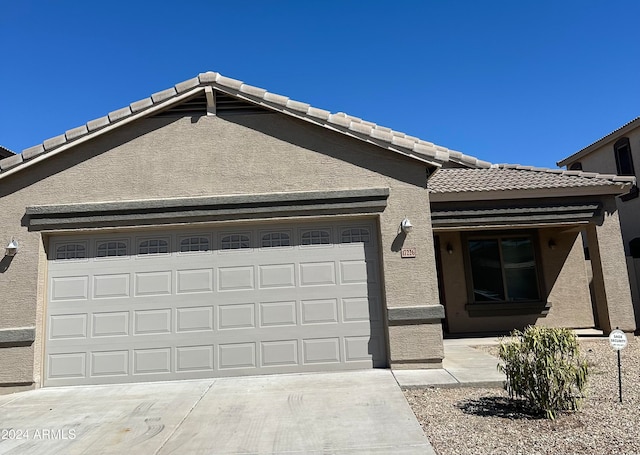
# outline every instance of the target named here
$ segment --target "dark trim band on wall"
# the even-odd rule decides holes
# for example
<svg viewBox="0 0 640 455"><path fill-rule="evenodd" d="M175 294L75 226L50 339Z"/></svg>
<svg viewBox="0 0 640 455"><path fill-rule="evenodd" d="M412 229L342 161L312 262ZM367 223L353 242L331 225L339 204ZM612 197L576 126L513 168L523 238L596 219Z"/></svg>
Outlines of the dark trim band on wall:
<svg viewBox="0 0 640 455"><path fill-rule="evenodd" d="M465 308L470 317L488 317L507 316L530 315L537 315L544 317L549 313L551 306L551 302L501 302L499 303L471 303L466 305Z"/></svg>
<svg viewBox="0 0 640 455"><path fill-rule="evenodd" d="M522 207L488 208L472 208L453 209L441 208L432 203L432 224L434 228L443 227L455 227L485 225L526 225L552 223L571 223L590 222L601 213L601 203L590 203L592 204L568 205L553 205Z"/></svg>
<svg viewBox="0 0 640 455"><path fill-rule="evenodd" d="M172 199L146 200L39 206L31 206L26 208L26 226L33 231L59 229L78 229L83 228L128 226L230 220L247 220L261 218L353 214L372 214L384 211L389 194L389 188L374 188L370 189L238 195Z"/></svg>
<svg viewBox="0 0 640 455"><path fill-rule="evenodd" d="M0 329L0 348L4 345L9 345L22 344L26 343L31 344L35 339L35 327L23 327L25 328L20 328Z"/></svg>
<svg viewBox="0 0 640 455"><path fill-rule="evenodd" d="M428 305L424 306L402 307L388 308L387 312L389 325L405 325L413 323L420 323L428 321L436 321L438 322L445 317L444 307L441 305Z"/></svg>

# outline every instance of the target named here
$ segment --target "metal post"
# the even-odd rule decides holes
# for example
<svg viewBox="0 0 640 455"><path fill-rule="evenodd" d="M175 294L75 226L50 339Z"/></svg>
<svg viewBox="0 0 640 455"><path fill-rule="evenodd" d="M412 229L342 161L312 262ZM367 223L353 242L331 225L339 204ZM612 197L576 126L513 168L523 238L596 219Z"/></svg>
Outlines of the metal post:
<svg viewBox="0 0 640 455"><path fill-rule="evenodd" d="M622 403L622 389L621 370L621 357L620 350L617 350L618 367L619 385L619 402Z"/></svg>

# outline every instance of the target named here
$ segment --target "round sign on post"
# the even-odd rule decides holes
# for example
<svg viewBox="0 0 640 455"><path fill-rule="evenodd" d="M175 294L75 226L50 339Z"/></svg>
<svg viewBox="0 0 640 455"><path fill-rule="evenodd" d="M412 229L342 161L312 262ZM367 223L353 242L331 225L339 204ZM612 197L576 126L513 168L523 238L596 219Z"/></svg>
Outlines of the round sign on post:
<svg viewBox="0 0 640 455"><path fill-rule="evenodd" d="M610 344L612 348L618 351L623 349L627 347L628 342L626 334L621 330L617 329L610 332L609 339Z"/></svg>

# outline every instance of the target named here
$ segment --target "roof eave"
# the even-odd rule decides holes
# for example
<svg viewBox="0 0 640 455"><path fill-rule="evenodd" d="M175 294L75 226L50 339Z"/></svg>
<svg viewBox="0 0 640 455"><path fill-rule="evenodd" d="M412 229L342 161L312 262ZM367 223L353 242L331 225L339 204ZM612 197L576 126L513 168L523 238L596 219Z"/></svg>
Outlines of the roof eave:
<svg viewBox="0 0 640 455"><path fill-rule="evenodd" d="M618 138L639 127L640 127L640 116L630 122L593 143L573 154L555 163L560 167L565 166L589 154L603 146L618 139Z"/></svg>
<svg viewBox="0 0 640 455"><path fill-rule="evenodd" d="M625 193L630 190L633 184L630 182L617 182L610 185L587 186L563 188L555 188L533 189L482 191L454 192L435 192L429 194L430 202L434 203L443 202L470 201L493 200L519 199L558 198L563 197L596 196L610 195L617 196Z"/></svg>
<svg viewBox="0 0 640 455"><path fill-rule="evenodd" d="M119 121L106 125L101 128L77 138L49 151L43 151L40 155L22 162L14 167L0 173L0 179L5 178L51 157L68 150L78 145L94 139L122 126L152 115L186 99L205 89L200 86L178 95L165 101L161 102L141 111L126 117Z"/></svg>

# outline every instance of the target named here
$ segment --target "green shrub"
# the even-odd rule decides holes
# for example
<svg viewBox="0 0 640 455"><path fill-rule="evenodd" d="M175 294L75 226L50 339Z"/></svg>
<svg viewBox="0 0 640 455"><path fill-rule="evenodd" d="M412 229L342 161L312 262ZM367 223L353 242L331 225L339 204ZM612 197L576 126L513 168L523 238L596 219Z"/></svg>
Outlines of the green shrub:
<svg viewBox="0 0 640 455"><path fill-rule="evenodd" d="M497 367L506 375L505 388L511 398L517 397L525 400L526 404L533 412L545 414L547 418L554 419L559 411L578 410L584 394L588 373L587 362L580 356L577 336L569 329L529 326L524 331L514 330L511 334L511 339L502 340L499 349L499 357L503 363Z"/></svg>

